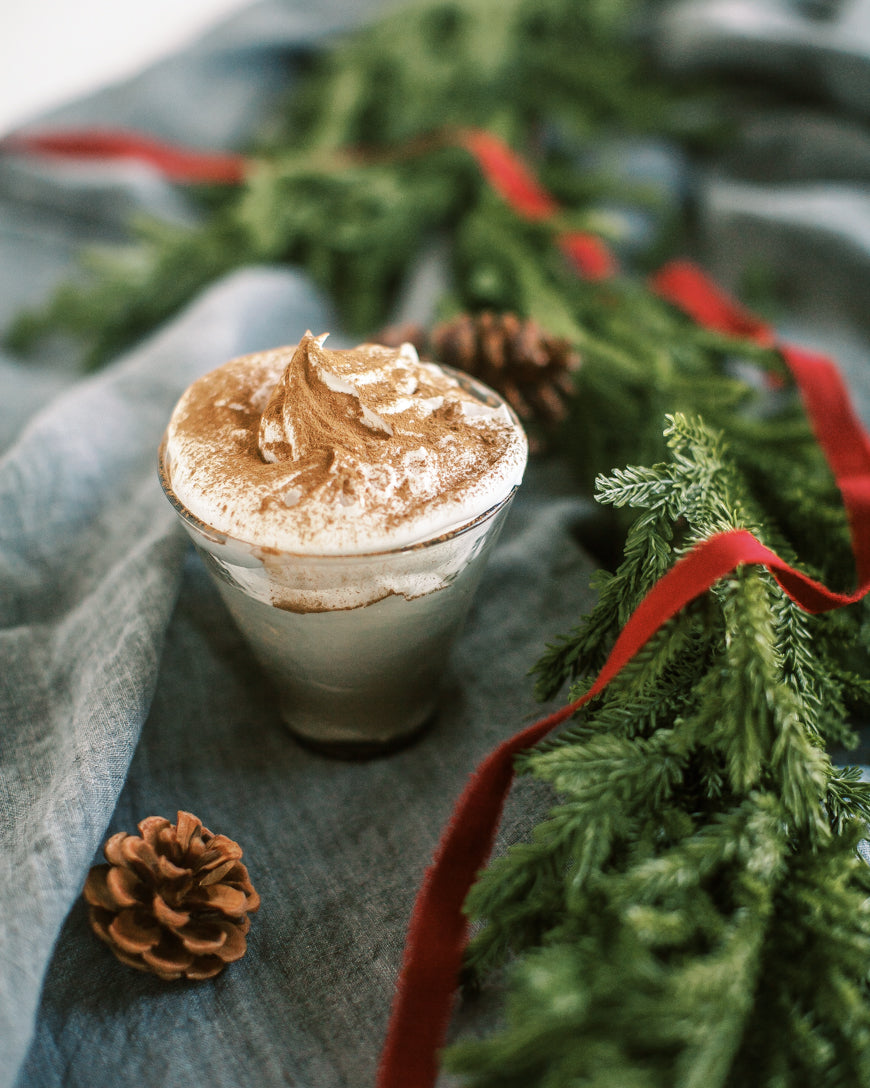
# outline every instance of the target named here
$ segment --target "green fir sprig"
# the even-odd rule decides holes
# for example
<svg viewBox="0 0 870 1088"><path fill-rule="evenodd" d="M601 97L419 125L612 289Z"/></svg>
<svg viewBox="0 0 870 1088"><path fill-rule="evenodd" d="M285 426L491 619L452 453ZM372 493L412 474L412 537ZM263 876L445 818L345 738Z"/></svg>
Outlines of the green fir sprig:
<svg viewBox="0 0 870 1088"><path fill-rule="evenodd" d="M856 768L834 769L826 748L849 739L843 678L820 621L801 612L765 570L749 566L724 579L667 623L562 734L523 755L518 770L550 784L558 801L530 838L490 863L470 894L466 909L482 926L472 944L468 964L480 974L509 961L506 1026L483 1039L464 1039L447 1050L447 1065L474 1088L566 1088L570 1085L721 1088L870 1085L870 1004L867 984L870 949L870 874L856 850L870 812L870 789ZM624 560L603 587L598 607L572 637L575 697L613 642L619 606L632 609L664 568L696 541L722 529L747 528L765 537L751 494L721 437L697 420L674 415L666 430L669 458L653 467L622 470L599 480L598 500L638 510Z"/></svg>

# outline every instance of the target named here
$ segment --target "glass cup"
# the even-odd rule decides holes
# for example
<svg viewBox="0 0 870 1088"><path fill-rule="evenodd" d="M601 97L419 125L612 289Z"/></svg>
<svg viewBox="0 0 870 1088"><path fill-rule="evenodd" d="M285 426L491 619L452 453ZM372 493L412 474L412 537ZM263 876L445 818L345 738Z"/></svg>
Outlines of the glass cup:
<svg viewBox="0 0 870 1088"><path fill-rule="evenodd" d="M161 485L210 572L230 612L277 692L283 719L296 737L308 746L345 758L363 758L405 745L433 719L449 653L467 613L488 557L504 522L516 488L481 515L429 540L396 549L356 555L309 555L264 548L229 537L197 519L174 494L164 442L160 449L159 470Z"/></svg>

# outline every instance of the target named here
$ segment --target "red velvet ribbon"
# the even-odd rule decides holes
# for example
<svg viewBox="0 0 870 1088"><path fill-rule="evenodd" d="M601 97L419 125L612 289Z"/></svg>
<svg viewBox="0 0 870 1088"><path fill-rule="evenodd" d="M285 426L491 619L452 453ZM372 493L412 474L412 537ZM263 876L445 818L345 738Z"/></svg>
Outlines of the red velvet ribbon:
<svg viewBox="0 0 870 1088"><path fill-rule="evenodd" d="M240 184L248 171L248 160L239 155L199 151L162 142L141 133L124 130L71 129L67 130L12 134L0 141L0 151L67 159L109 161L137 161L151 166L172 181L199 184Z"/></svg>
<svg viewBox="0 0 870 1088"><path fill-rule="evenodd" d="M540 184L529 169L500 138L485 130L474 129L459 131L457 141L474 156L484 176L491 186L512 208L517 214L529 221L546 221L555 219L560 211L559 205ZM578 231L560 231L555 240L578 274L589 280L600 280L616 274L617 264L611 252L599 237L588 232Z"/></svg>
<svg viewBox="0 0 870 1088"><path fill-rule="evenodd" d="M438 1076L438 1053L445 1040L468 935L468 924L462 909L468 891L490 855L513 774L514 756L542 739L600 693L656 631L687 604L742 564L757 564L768 568L788 595L807 612L818 613L856 602L870 590L870 440L852 407L847 390L834 364L823 356L786 345L777 346L800 391L810 422L838 483L848 515L859 583L855 593L837 593L793 568L746 530L735 530L710 537L680 559L652 588L626 623L592 688L580 699L529 726L499 745L474 771L455 806L415 901L377 1081L378 1088L432 1088ZM698 268L684 261L667 265L652 279L651 288L705 327L770 346L776 343L771 329L724 294ZM520 215L542 219L548 207L525 168L491 141L475 140L486 175Z"/></svg>

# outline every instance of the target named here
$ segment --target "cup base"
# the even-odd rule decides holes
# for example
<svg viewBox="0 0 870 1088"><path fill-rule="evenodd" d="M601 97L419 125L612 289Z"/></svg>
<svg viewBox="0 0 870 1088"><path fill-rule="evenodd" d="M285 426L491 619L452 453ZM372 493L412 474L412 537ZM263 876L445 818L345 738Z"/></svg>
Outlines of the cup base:
<svg viewBox="0 0 870 1088"><path fill-rule="evenodd" d="M388 756L413 745L431 728L438 714L434 710L418 725L407 732L382 740L324 740L315 738L298 731L288 724L287 728L297 743L307 750L328 758L345 761L365 761Z"/></svg>

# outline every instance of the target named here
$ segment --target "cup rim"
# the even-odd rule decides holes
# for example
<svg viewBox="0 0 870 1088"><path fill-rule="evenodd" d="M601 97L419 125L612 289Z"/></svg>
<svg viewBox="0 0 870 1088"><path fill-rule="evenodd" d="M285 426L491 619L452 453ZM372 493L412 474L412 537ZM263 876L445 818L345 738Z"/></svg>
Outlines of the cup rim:
<svg viewBox="0 0 870 1088"><path fill-rule="evenodd" d="M238 545L273 556L305 561L341 561L370 559L413 553L449 540L453 540L477 528L483 523L494 517L511 502L520 485L516 484L497 502L471 519L431 537L393 548L378 549L373 551L328 553L318 552L297 552L258 544L217 529L201 519L186 507L173 490L165 462L166 438L165 432L158 449L158 476L163 492L184 524L217 545Z"/></svg>
<svg viewBox="0 0 870 1088"><path fill-rule="evenodd" d="M354 558L374 558L413 552L459 537L494 516L511 502L520 485L519 481L497 502L471 519L437 535L394 548L385 548L364 552L323 553L319 552L299 552L260 545L217 529L193 514L181 501L172 488L168 470L165 464L166 432L165 430L158 451L158 473L162 489L178 515L187 526L216 544L235 544L270 555L305 560L346 560ZM501 395L474 375L450 365L438 362L437 366L463 384L474 389L487 403L505 407L515 425L525 434L523 425L510 403Z"/></svg>

